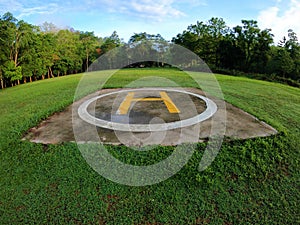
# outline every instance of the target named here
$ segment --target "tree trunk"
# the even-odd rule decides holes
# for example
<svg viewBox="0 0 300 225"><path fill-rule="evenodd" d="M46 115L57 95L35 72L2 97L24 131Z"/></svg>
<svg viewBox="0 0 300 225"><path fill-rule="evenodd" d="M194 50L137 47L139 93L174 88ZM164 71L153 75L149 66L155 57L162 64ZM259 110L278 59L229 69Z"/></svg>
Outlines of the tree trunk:
<svg viewBox="0 0 300 225"><path fill-rule="evenodd" d="M54 78L54 77L51 67L49 67L49 71L52 78Z"/></svg>
<svg viewBox="0 0 300 225"><path fill-rule="evenodd" d="M17 80L17 85L20 85L20 80Z"/></svg>
<svg viewBox="0 0 300 225"><path fill-rule="evenodd" d="M1 89L4 89L3 79L1 77Z"/></svg>
<svg viewBox="0 0 300 225"><path fill-rule="evenodd" d="M46 79L45 78L44 74L43 76L42 74L42 80Z"/></svg>
<svg viewBox="0 0 300 225"><path fill-rule="evenodd" d="M24 77L23 79L24 85L27 81L26 80L26 77Z"/></svg>
<svg viewBox="0 0 300 225"><path fill-rule="evenodd" d="M32 82L32 77L30 76L29 80L30 78L30 82Z"/></svg>
<svg viewBox="0 0 300 225"><path fill-rule="evenodd" d="M17 62L18 58L18 52L16 49L15 56L14 62L16 68L18 65L18 60Z"/></svg>
<svg viewBox="0 0 300 225"><path fill-rule="evenodd" d="M89 57L88 50L87 52L86 65L86 72L88 72L88 67Z"/></svg>

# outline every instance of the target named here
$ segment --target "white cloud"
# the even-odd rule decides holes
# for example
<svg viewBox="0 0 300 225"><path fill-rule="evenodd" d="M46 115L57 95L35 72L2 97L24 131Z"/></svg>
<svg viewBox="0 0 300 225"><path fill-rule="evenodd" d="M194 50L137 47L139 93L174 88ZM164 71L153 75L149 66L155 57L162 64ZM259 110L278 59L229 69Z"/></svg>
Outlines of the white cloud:
<svg viewBox="0 0 300 225"><path fill-rule="evenodd" d="M261 28L271 28L272 32L275 36L274 40L276 45L280 40L282 40L284 36L287 36L288 29L293 29L298 35L300 38L300 0L290 0L287 5L284 1L277 1L276 5L264 10L260 12L257 19ZM285 7L281 5L285 3Z"/></svg>
<svg viewBox="0 0 300 225"><path fill-rule="evenodd" d="M176 3L188 5L192 7L204 6L208 6L207 0L177 0Z"/></svg>
<svg viewBox="0 0 300 225"><path fill-rule="evenodd" d="M184 15L184 13L172 7L172 5L170 5L174 2L169 0L159 1L155 0L149 1L150 0L137 1L135 0L130 3L134 12L138 14L142 17L148 17L154 19L161 20L166 17L179 17Z"/></svg>
<svg viewBox="0 0 300 225"><path fill-rule="evenodd" d="M123 13L134 16L138 18L142 18L149 19L157 21L161 21L167 18L171 18L184 16L185 14L181 11L174 7L175 0L130 0L126 1L118 0L110 1L112 0L100 0L99 2L106 5L111 12Z"/></svg>
<svg viewBox="0 0 300 225"><path fill-rule="evenodd" d="M47 0L43 1L33 0L16 0L10 2L6 0L0 0L0 14L10 10L16 17L21 19L34 14L53 14L58 11L69 12L73 12L92 13L97 14L102 13L115 13L121 15L130 16L136 19L144 19L156 22L161 22L167 19L180 18L186 15L183 10L187 6L192 7L207 6L206 0L126 0L128 1L120 0L66 0L62 1L58 0Z"/></svg>
<svg viewBox="0 0 300 225"><path fill-rule="evenodd" d="M60 9L60 7L55 1L47 3L44 3L40 1L25 1L27 0L11 1L11 2L3 0L0 0L0 14L2 14L6 12L10 12L14 14L14 16L18 19L23 19L28 16L39 14L52 14L56 12Z"/></svg>
<svg viewBox="0 0 300 225"><path fill-rule="evenodd" d="M28 8L23 8L20 13L17 17L19 19L21 19L28 16L36 14L52 14L58 11L59 10L59 6L56 4L48 4L50 5L43 6L39 6Z"/></svg>
<svg viewBox="0 0 300 225"><path fill-rule="evenodd" d="M14 12L12 11L17 11L23 8L22 4L20 2L16 1L10 1L4 0L0 0L0 14L3 14L9 11Z"/></svg>

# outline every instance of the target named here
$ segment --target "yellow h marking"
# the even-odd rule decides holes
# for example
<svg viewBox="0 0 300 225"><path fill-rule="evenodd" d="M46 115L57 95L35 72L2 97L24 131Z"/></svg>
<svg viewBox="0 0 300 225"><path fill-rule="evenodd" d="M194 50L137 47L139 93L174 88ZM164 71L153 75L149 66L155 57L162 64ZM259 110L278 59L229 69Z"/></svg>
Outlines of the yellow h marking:
<svg viewBox="0 0 300 225"><path fill-rule="evenodd" d="M145 101L163 101L165 104L167 108L170 113L180 113L180 111L176 106L169 96L168 96L166 92L160 92L160 94L161 98L134 98L134 92L129 92L124 100L121 104L116 114L123 115L127 114L132 102Z"/></svg>

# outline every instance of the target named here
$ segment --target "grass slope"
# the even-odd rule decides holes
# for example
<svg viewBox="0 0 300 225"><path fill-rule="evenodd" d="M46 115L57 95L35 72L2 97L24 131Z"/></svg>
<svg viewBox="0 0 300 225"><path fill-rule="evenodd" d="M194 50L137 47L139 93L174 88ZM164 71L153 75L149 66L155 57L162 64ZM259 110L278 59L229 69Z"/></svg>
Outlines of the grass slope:
<svg viewBox="0 0 300 225"><path fill-rule="evenodd" d="M283 85L237 77L216 75L227 101L240 107L272 125L280 131L279 135L272 137L224 143L218 156L211 166L203 172L198 172L197 167L206 144L198 144L197 150L190 161L178 174L159 184L143 187L129 187L114 183L100 176L87 165L74 143L47 146L20 141L22 134L56 111L62 110L73 101L75 90L82 75L75 75L31 83L0 91L0 224L58 224L62 223L75 224L284 224L296 224L300 222L299 201L299 181L300 93L298 89ZM169 69L132 69L120 71L108 81L105 87L121 87L142 76L161 76L175 81L182 86L193 86L197 85L187 75L177 70ZM107 146L113 155L123 161L138 165L146 161L154 163L168 156L172 151L173 147L159 147L149 152L136 153L123 146ZM91 85L90 92L97 86ZM154 82L152 85L163 85Z"/></svg>

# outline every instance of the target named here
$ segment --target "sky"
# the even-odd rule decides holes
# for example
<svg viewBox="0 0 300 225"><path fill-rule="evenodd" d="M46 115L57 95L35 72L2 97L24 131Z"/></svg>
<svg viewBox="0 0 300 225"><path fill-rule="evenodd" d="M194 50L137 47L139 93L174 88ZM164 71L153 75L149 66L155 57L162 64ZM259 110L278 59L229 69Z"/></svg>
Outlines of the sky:
<svg viewBox="0 0 300 225"><path fill-rule="evenodd" d="M35 25L40 25L46 22L50 22L62 28L72 27L76 30L85 31L93 31L98 36L103 37L110 36L115 30L126 43L134 33L146 32L150 34L161 34L166 40L170 40L178 34L183 32L189 25L194 24L198 21L207 21L213 17L223 18L228 26L232 28L237 25L241 25L241 19L250 19L257 20L258 24L261 29L270 28L275 36L275 43L287 36L288 29L292 29L300 36L300 0L230 0L226 1L222 0L87 0L45 0L41 1L33 0L16 0L12 1L6 0L0 0L0 16L7 12L11 12L18 20L22 20Z"/></svg>

